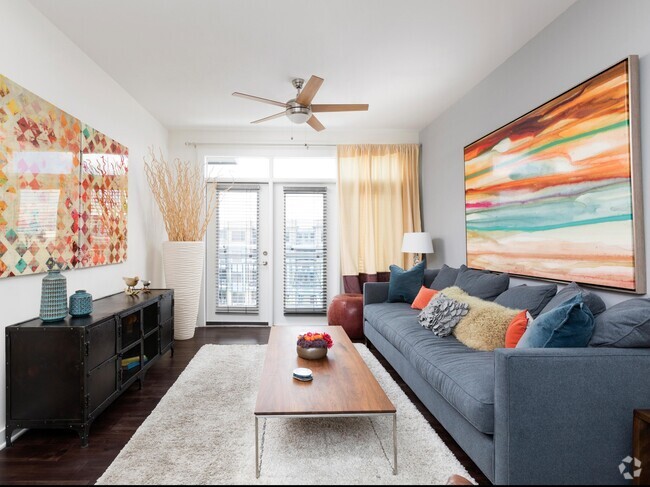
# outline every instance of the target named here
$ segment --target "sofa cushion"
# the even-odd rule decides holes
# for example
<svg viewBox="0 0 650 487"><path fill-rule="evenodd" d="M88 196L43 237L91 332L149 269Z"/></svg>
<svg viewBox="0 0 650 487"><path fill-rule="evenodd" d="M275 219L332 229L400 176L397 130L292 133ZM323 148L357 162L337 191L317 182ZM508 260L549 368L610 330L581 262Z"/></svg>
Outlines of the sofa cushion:
<svg viewBox="0 0 650 487"><path fill-rule="evenodd" d="M594 332L589 345L595 347L650 348L650 298L635 298L624 301L613 306L601 314L596 318Z"/></svg>
<svg viewBox="0 0 650 487"><path fill-rule="evenodd" d="M509 274L505 273L498 274L480 270L470 269L462 264L454 285L459 287L470 295L485 300L492 301L508 288L510 279Z"/></svg>
<svg viewBox="0 0 650 487"><path fill-rule="evenodd" d="M439 291L447 287L453 286L457 278L460 269L450 267L445 264L439 271L433 281L429 287Z"/></svg>
<svg viewBox="0 0 650 487"><path fill-rule="evenodd" d="M542 313L528 328L515 348L571 348L586 347L592 335L594 326L594 318L589 308L585 303L581 294L577 294L561 305L546 313Z"/></svg>
<svg viewBox="0 0 650 487"><path fill-rule="evenodd" d="M412 303L416 297L423 283L424 275L425 262L424 260L407 271L396 265L389 265L390 275L388 298L388 302L403 302Z"/></svg>
<svg viewBox="0 0 650 487"><path fill-rule="evenodd" d="M561 305L571 298L579 294L582 294L584 302L592 313L594 317L596 317L606 310L606 306L602 299L595 293L583 290L577 283L573 282L559 291L547 304L542 311L543 314Z"/></svg>
<svg viewBox="0 0 650 487"><path fill-rule="evenodd" d="M404 355L423 378L478 430L486 434L494 434L494 352L482 352L473 350L465 346L452 336L438 337L420 326L417 319L418 312L405 303L382 303L368 305L364 307L365 326L371 326Z"/></svg>
<svg viewBox="0 0 650 487"><path fill-rule="evenodd" d="M557 293L557 285L555 284L528 286L525 284L513 287L500 294L493 302L509 308L524 310L528 311L534 319L541 313L544 308Z"/></svg>

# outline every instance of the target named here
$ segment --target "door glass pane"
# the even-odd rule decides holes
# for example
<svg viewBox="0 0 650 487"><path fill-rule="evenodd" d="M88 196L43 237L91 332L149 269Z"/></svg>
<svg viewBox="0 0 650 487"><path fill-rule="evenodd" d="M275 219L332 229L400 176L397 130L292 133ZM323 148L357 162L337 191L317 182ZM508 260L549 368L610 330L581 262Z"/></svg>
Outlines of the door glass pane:
<svg viewBox="0 0 650 487"><path fill-rule="evenodd" d="M216 291L216 313L246 313L257 314L259 305L258 258L259 214L259 187L226 186L217 188L218 203L216 213Z"/></svg>
<svg viewBox="0 0 650 487"><path fill-rule="evenodd" d="M274 158L273 171L274 178L282 179L321 180L336 180L337 172L336 159L325 157L291 157L287 158Z"/></svg>
<svg viewBox="0 0 650 487"><path fill-rule="evenodd" d="M297 188L285 187L284 196L284 314L325 314L327 297L327 277L326 264L327 260L326 231L326 188Z"/></svg>

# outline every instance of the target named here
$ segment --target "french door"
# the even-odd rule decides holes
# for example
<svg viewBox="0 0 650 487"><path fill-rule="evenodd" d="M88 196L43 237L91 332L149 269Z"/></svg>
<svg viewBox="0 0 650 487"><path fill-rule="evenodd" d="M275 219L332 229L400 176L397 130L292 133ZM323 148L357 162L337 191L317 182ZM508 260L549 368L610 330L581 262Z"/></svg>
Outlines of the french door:
<svg viewBox="0 0 650 487"><path fill-rule="evenodd" d="M268 184L230 184L224 185L212 183L207 187L218 199L217 208L207 230L206 315L206 322L223 324L238 323L265 324L269 322L272 295L267 291L271 288L270 220L264 211L269 205L269 191Z"/></svg>
<svg viewBox="0 0 650 487"><path fill-rule="evenodd" d="M333 228L335 220L331 215L332 209L328 203L335 199L333 184L275 184L274 189L274 264L273 282L274 296L274 324L326 324L326 312L329 299L335 286L331 281L332 269L328 257L334 232Z"/></svg>
<svg viewBox="0 0 650 487"><path fill-rule="evenodd" d="M338 290L338 258L330 265L332 251L330 242L336 242L336 228L334 215L336 198L334 184L278 183L257 184L237 183L224 185L213 183L208 187L219 197L216 212L210 223L207 234L206 305L206 323L211 324L325 324L327 303Z"/></svg>

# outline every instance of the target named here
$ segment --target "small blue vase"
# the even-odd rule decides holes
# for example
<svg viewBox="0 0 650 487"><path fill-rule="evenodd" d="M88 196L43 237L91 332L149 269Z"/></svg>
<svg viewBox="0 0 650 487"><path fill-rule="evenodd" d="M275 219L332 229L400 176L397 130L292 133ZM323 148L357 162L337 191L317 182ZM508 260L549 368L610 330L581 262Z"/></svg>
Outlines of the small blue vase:
<svg viewBox="0 0 650 487"><path fill-rule="evenodd" d="M69 310L70 314L74 317L78 317L87 316L91 314L93 310L93 300L92 295L88 293L84 290L77 290L74 294L70 296L69 305Z"/></svg>
<svg viewBox="0 0 650 487"><path fill-rule="evenodd" d="M41 304L40 309L40 318L46 322L52 322L64 320L68 314L67 303L67 280L60 272L60 270L49 270L47 275L42 280Z"/></svg>

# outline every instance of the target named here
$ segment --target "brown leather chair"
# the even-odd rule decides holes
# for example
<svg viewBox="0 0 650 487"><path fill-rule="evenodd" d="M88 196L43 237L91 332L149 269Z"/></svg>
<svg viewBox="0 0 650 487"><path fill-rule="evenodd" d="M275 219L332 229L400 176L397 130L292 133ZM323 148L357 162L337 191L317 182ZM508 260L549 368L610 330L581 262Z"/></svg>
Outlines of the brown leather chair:
<svg viewBox="0 0 650 487"><path fill-rule="evenodd" d="M446 485L474 485L471 481L459 475L451 475L447 481Z"/></svg>
<svg viewBox="0 0 650 487"><path fill-rule="evenodd" d="M342 326L351 340L363 338L363 294L358 294L348 293L338 295L334 297L328 309L328 325L335 326Z"/></svg>

